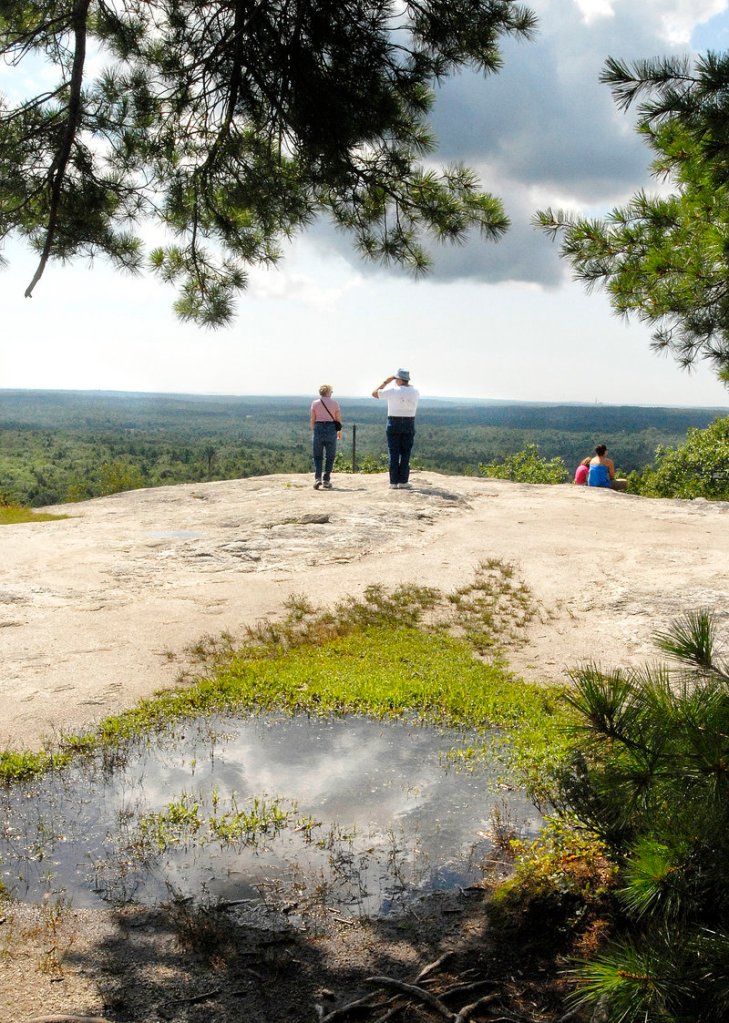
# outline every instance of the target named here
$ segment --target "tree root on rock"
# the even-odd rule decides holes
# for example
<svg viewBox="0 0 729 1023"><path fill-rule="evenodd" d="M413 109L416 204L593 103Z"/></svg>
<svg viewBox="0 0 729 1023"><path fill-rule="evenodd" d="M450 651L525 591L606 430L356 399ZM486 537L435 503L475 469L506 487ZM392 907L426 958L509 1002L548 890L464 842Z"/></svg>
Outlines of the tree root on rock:
<svg viewBox="0 0 729 1023"><path fill-rule="evenodd" d="M472 995L483 988L496 986L496 981L485 979L467 983L457 983L445 988L438 994L424 988L422 984L433 979L433 976L454 953L446 953L437 960L423 968L412 983L385 976L373 976L367 979L366 984L375 986L375 990L324 1015L320 1008L320 1023L337 1023L351 1014L384 1013L376 1017L373 1023L385 1023L415 1002L438 1017L452 1023L466 1023L485 1008L501 1000L501 992L493 991L455 1011L446 1004L446 1000L465 995ZM396 992L388 999L383 998L388 991Z"/></svg>

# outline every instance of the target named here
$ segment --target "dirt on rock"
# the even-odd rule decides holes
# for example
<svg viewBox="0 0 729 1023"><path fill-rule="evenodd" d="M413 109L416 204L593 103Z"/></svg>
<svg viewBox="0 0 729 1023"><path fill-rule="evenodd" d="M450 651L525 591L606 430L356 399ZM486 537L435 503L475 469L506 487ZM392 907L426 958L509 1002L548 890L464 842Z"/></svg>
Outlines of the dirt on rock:
<svg viewBox="0 0 729 1023"><path fill-rule="evenodd" d="M558 940L541 950L493 937L485 910L488 889L475 888L451 894L435 893L395 920L348 920L326 911L306 916L306 925L261 930L240 924L233 911L210 908L198 912L174 903L156 910L134 908L100 911L66 909L50 917L45 908L15 905L0 918L0 1019L5 1023L69 1023L79 1020L101 1023L240 1023L311 1023L349 1019L396 1019L429 1023L443 1018L442 1006L455 1013L483 998L486 1002L468 1018L549 1023L562 1015L565 984L559 972L566 961ZM440 1007L428 1003L437 997Z"/></svg>

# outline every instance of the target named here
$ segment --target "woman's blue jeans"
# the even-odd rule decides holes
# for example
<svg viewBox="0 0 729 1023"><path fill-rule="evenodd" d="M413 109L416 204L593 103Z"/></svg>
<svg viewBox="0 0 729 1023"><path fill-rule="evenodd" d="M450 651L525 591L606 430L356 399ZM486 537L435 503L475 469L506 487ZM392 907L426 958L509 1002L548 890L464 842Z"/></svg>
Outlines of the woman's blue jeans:
<svg viewBox="0 0 729 1023"><path fill-rule="evenodd" d="M312 441L312 450L315 479L329 482L336 455L337 437L337 430L333 421L327 422L317 421L314 426Z"/></svg>
<svg viewBox="0 0 729 1023"><path fill-rule="evenodd" d="M389 455L389 472L391 484L403 484L409 481L410 456L414 442L415 428L414 417L388 417L386 432Z"/></svg>

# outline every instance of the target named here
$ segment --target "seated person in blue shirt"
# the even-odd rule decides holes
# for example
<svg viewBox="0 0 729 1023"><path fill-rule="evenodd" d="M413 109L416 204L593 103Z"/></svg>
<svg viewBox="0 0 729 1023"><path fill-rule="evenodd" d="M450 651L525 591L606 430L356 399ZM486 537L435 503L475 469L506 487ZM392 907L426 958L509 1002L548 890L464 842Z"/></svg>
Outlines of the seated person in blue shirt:
<svg viewBox="0 0 729 1023"><path fill-rule="evenodd" d="M587 481L588 486L610 488L615 477L615 469L613 461L606 456L607 452L607 447L603 444L598 444L595 449L595 455L590 462Z"/></svg>

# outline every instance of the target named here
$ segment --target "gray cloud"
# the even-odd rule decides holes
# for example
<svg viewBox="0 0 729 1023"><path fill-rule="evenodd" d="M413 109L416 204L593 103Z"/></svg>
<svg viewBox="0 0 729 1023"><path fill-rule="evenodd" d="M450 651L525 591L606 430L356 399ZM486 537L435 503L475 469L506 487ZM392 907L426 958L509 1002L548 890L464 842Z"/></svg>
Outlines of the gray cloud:
<svg viewBox="0 0 729 1023"><path fill-rule="evenodd" d="M564 279L567 269L559 258L556 244L530 226L534 208L518 190L495 189L502 199L511 222L508 232L497 242L481 239L475 231L463 244L433 243L428 247L434 262L428 276L431 281L447 283L459 280L478 280L489 283L508 281L525 281L538 282L547 287L557 287ZM326 222L320 221L307 230L307 237L319 250L342 256L366 277L383 276L409 278L408 272L398 267L384 267L380 264L364 261L354 249L351 237Z"/></svg>
<svg viewBox="0 0 729 1023"><path fill-rule="evenodd" d="M508 281L533 281L548 287L559 285L565 276L566 268L559 258L556 245L544 235L533 228L530 221L534 211L519 198L507 196L505 205L512 224L506 235L499 242L484 241L473 235L464 245L445 245L430 249L435 261L430 275L434 281L480 280L491 284Z"/></svg>
<svg viewBox="0 0 729 1023"><path fill-rule="evenodd" d="M439 90L431 121L439 143L436 162L444 164L460 161L483 170L483 187L501 198L513 225L505 238L496 244L473 237L464 246L433 247L432 280L476 279L491 283L514 279L556 287L568 272L557 256L557 246L531 227L537 190L545 205L559 203L567 195L586 207L606 210L634 190L649 184L650 151L634 131L634 116L618 111L608 87L599 83L599 76L608 55L633 61L677 51L660 34L660 14L667 5L614 0L614 15L585 22L572 0L531 0L540 20L538 34L532 42L503 41L504 69L489 77L467 72L445 82ZM350 240L321 227L315 234L349 259L353 254ZM366 273L383 273L382 268L359 266Z"/></svg>
<svg viewBox="0 0 729 1023"><path fill-rule="evenodd" d="M633 130L633 117L617 110L608 87L599 83L599 76L608 55L627 59L648 58L670 52L670 45L658 37L656 11L638 5L616 4L615 16L584 23L575 5L564 0L558 3L544 1L533 4L541 18L538 35L531 44L506 40L503 47L505 65L499 74L485 79L470 72L443 83L432 118L443 158L496 163L504 175L527 184L537 184L573 191L587 202L598 200L646 178L650 154Z"/></svg>

